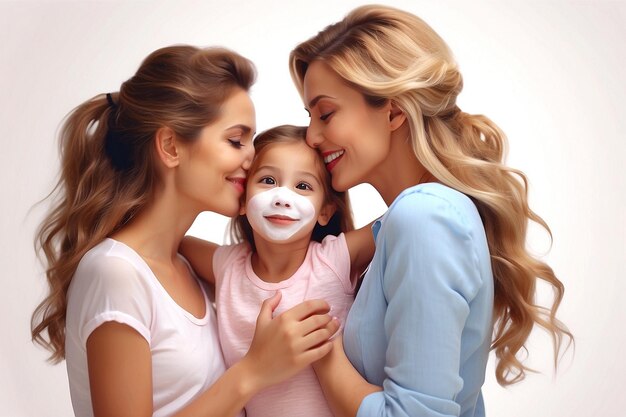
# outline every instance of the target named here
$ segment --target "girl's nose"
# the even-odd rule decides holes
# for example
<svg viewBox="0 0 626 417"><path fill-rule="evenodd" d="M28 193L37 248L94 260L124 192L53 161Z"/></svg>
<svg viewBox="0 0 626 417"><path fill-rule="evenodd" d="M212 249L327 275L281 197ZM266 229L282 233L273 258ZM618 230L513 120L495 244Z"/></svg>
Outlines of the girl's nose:
<svg viewBox="0 0 626 417"><path fill-rule="evenodd" d="M276 199L274 202L274 206L279 207L291 208L291 204L287 201L283 199Z"/></svg>
<svg viewBox="0 0 626 417"><path fill-rule="evenodd" d="M291 208L292 204L288 196L283 195L281 195L285 193L281 193L274 196L272 203L273 206L276 207Z"/></svg>

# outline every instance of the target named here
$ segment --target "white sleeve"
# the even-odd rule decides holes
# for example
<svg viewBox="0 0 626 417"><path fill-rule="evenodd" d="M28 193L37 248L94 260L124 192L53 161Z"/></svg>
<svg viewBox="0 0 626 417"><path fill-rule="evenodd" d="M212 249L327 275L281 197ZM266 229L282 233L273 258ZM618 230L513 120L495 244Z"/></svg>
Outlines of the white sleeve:
<svg viewBox="0 0 626 417"><path fill-rule="evenodd" d="M78 335L81 345L85 347L88 336L99 326L106 322L113 321L127 325L135 330L150 343L150 331L152 319L153 297L153 292L148 280L154 277L141 276L147 271L140 271L130 262L124 258L113 256L99 256L91 259L86 263L81 263L74 276L71 291L71 297L76 297L78 308L71 313L76 314Z"/></svg>

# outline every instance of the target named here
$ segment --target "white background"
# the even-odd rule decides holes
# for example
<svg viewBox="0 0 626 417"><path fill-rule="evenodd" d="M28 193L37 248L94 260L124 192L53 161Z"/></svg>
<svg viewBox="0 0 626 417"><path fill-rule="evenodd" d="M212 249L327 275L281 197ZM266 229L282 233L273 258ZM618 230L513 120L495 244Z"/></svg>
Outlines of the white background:
<svg viewBox="0 0 626 417"><path fill-rule="evenodd" d="M546 334L537 330L529 342L531 364L542 372L507 390L496 385L491 358L484 390L488 415L501 417L622 416L626 407L624 379L625 311L621 298L626 292L624 263L626 250L624 157L626 121L622 113L626 94L626 6L621 2L595 1L467 1L387 1L421 16L446 39L459 61L466 84L459 103L466 112L486 114L503 128L510 140L509 163L529 174L531 206L550 224L555 238L551 250L544 234L532 232L529 246L549 262L566 286L566 294L559 315L576 336L576 354L567 354L555 374L550 360L551 348ZM353 1L237 1L115 2L60 2L46 1L0 2L0 164L1 174L0 297L0 416L68 416L72 414L64 365L51 366L45 362L46 352L32 345L29 336L30 314L45 292L44 276L32 248L34 231L47 206L34 204L52 189L59 168L55 133L64 114L94 94L113 91L134 72L143 58L156 48L176 43L228 46L255 61L260 75L252 93L257 109L259 131L281 123L307 124L307 117L289 78L287 60L290 49L363 2ZM385 210L381 201L368 187L360 187L352 194L357 223L362 224ZM221 242L224 232L225 218L202 214L191 233Z"/></svg>

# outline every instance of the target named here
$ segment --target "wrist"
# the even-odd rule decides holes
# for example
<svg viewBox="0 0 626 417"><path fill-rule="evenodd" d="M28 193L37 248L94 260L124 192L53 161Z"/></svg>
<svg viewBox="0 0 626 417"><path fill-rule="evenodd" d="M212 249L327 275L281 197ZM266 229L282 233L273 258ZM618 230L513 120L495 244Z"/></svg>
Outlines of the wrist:
<svg viewBox="0 0 626 417"><path fill-rule="evenodd" d="M251 398L257 393L264 388L263 383L263 377L257 369L253 361L245 355L241 360L228 369L233 371L237 382L236 387L237 394L242 398L246 398L246 401Z"/></svg>

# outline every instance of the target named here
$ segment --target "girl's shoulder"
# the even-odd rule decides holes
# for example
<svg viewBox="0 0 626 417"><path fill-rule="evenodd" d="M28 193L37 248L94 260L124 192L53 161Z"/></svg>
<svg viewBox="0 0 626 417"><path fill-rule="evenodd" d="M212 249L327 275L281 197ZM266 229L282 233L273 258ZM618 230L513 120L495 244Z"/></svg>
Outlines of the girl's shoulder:
<svg viewBox="0 0 626 417"><path fill-rule="evenodd" d="M216 248L215 251L214 257L218 257L220 258L227 259L235 257L245 257L252 251L250 245L244 241L240 243L222 245Z"/></svg>
<svg viewBox="0 0 626 417"><path fill-rule="evenodd" d="M235 244L225 245L218 247L213 255L212 264L214 273L216 277L223 275L225 271L229 268L239 267L249 261L249 258L252 251L250 245L245 242Z"/></svg>

